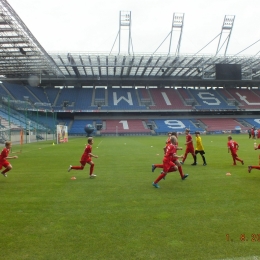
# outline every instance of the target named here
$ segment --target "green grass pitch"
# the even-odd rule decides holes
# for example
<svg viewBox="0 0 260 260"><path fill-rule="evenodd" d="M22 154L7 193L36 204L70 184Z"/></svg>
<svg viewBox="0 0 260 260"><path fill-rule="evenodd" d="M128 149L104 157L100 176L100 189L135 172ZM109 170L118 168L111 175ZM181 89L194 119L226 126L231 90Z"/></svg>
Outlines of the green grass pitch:
<svg viewBox="0 0 260 260"><path fill-rule="evenodd" d="M7 178L0 176L1 207L0 230L0 260L25 260L124 259L170 259L206 260L213 259L260 259L260 171L247 172L247 165L259 165L258 156L260 152L253 149L253 141L246 135L233 135L233 139L241 145L238 154L244 161L245 165L232 166L231 155L227 153L227 135L201 135L206 154L207 166L202 166L202 158L198 154L198 166L191 166L192 158L190 154L183 166L184 173L190 174L188 178L182 182L178 172L168 174L165 180L161 180L159 189L153 188L152 183L160 173L160 168L151 173L151 164L161 163L166 136L95 137L92 152L100 157L94 160L96 179L88 179L89 165L82 171L67 172L69 165L79 165L79 160L87 141L86 137L78 138L71 138L67 144L54 145L50 142L41 142L23 145L23 149L17 160L10 160L13 167ZM179 136L179 146L184 146L185 136ZM12 150L20 150L15 145ZM77 180L70 180L74 175ZM230 172L230 176L225 175Z"/></svg>

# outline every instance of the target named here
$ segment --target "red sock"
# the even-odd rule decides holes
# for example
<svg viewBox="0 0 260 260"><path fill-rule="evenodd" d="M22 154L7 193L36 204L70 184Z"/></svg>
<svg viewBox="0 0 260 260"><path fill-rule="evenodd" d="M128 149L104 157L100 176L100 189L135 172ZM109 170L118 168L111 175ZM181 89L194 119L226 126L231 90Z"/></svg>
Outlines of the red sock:
<svg viewBox="0 0 260 260"><path fill-rule="evenodd" d="M163 168L163 164L155 164L153 165L157 168Z"/></svg>
<svg viewBox="0 0 260 260"><path fill-rule="evenodd" d="M166 173L161 173L163 174L160 174L154 182L154 183L158 183L162 178L166 176Z"/></svg>
<svg viewBox="0 0 260 260"><path fill-rule="evenodd" d="M94 169L94 165L93 163L90 167L90 175L92 175Z"/></svg>
<svg viewBox="0 0 260 260"><path fill-rule="evenodd" d="M11 170L11 169L6 168L3 172L2 170L2 174L5 174L7 172Z"/></svg>
<svg viewBox="0 0 260 260"><path fill-rule="evenodd" d="M183 164L184 163L187 157L187 154L185 154L182 160Z"/></svg>
<svg viewBox="0 0 260 260"><path fill-rule="evenodd" d="M178 166L178 170L180 174L181 178L185 177L184 176L182 169L182 166Z"/></svg>
<svg viewBox="0 0 260 260"><path fill-rule="evenodd" d="M255 169L260 170L260 166L251 166L252 169Z"/></svg>
<svg viewBox="0 0 260 260"><path fill-rule="evenodd" d="M71 169L78 170L83 170L85 168L82 166L72 166Z"/></svg>

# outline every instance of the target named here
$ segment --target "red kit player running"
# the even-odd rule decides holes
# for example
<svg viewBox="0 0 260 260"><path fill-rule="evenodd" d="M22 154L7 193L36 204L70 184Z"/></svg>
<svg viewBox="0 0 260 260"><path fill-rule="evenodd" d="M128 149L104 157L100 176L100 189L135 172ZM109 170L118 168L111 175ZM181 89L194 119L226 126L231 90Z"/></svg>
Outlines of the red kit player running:
<svg viewBox="0 0 260 260"><path fill-rule="evenodd" d="M196 161L195 153L193 143L192 137L190 133L190 130L188 129L185 130L186 138L186 144L185 142L186 148L183 160L179 163L184 164L185 161L187 157L188 153L191 153L193 157L194 161L192 165L196 165L197 164Z"/></svg>
<svg viewBox="0 0 260 260"><path fill-rule="evenodd" d="M92 154L92 145L94 142L92 137L89 137L88 140L88 144L85 149L83 154L82 154L80 162L81 164L81 166L74 166L70 165L69 169L68 167L68 172L73 169L74 170L83 170L87 162L90 166L90 170L89 174L90 178L93 178L97 176L94 173L93 175L94 167L94 162L92 161L92 157L97 158L99 157L97 156Z"/></svg>
<svg viewBox="0 0 260 260"><path fill-rule="evenodd" d="M260 165L258 166L248 166L248 172L250 173L252 169L255 169L260 170ZM257 143L254 143L254 148L255 150L260 149L260 143L258 146ZM259 163L260 161L260 155L259 157Z"/></svg>
<svg viewBox="0 0 260 260"><path fill-rule="evenodd" d="M170 132L169 134L168 132L168 137L166 141L166 146L162 149L164 150L164 154L166 153L167 145L171 144L171 136L175 136L176 138L176 143L174 143L174 145L176 149L176 153L177 153L177 150L182 150L182 148L180 147L178 147L178 136L177 132ZM182 180L186 179L188 176L188 174L184 174L183 171L182 166L178 159L178 158L182 158L182 156L179 157L176 155L173 158L173 162L178 168L178 170ZM152 164L152 171L153 173L156 168L163 168L163 164ZM171 172L176 171L172 168L167 172ZM165 177L164 178L165 180Z"/></svg>
<svg viewBox="0 0 260 260"><path fill-rule="evenodd" d="M240 161L242 164L243 165L244 165L244 161L242 159L238 158L237 151L239 147L239 145L236 141L232 140L232 136L228 136L228 141L227 145L228 149L228 154L230 151L233 159L233 165L236 165L236 161Z"/></svg>
<svg viewBox="0 0 260 260"><path fill-rule="evenodd" d="M17 156L8 156L11 148L12 144L10 141L6 141L5 143L5 147L2 151L0 155L0 170L1 170L3 166L6 169L1 172L1 174L5 177L7 177L7 175L6 173L12 169L12 165L5 159L15 159L19 157Z"/></svg>
<svg viewBox="0 0 260 260"><path fill-rule="evenodd" d="M171 143L167 145L166 151L163 160L163 170L159 176L157 178L152 184L154 187L159 188L158 182L166 176L168 172L172 171L176 171L178 169L176 165L173 162L173 156L182 158L181 157L183 156L177 156L176 153L176 148L175 144L177 143L177 140L175 136L173 136L169 139L171 139Z"/></svg>

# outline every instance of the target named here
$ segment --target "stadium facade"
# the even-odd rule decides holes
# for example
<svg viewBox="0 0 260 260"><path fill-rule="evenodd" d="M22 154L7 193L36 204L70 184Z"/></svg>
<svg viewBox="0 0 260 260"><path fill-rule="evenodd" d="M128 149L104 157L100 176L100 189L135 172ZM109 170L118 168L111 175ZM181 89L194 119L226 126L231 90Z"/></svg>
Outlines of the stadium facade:
<svg viewBox="0 0 260 260"><path fill-rule="evenodd" d="M169 53L165 54L156 53L134 53L130 51L131 44L130 37L128 50L124 53L119 48L119 52L101 53L61 53L47 53L6 0L0 0L1 64L0 68L1 116L1 122L9 121L7 125L1 124L2 129L20 127L34 131L40 140L43 135L38 134L38 124L47 126L41 130L51 132L57 123L69 125L70 134L80 135L84 134L84 124L90 123L97 127L97 134L161 134L173 129L181 131L187 127L197 130L210 132L212 122L206 120L225 117L229 119L230 125L225 120L222 126L220 120L217 128L212 127L212 131L221 132L225 126L228 131L245 130L253 126L260 127L257 119L260 109L260 62L257 56L226 55L226 52L234 21L234 17L225 16L216 54L211 55L189 54L179 54L184 16L179 14L174 14L172 29L178 28L180 33L176 53L172 55L169 47ZM120 13L120 26L126 26L131 30L131 12ZM10 122L10 110L16 119L20 118L18 123ZM221 44L221 36L228 31L228 37ZM224 53L220 55L220 50L225 44ZM24 115L26 119L22 119L20 113ZM37 120L44 118L45 122Z"/></svg>

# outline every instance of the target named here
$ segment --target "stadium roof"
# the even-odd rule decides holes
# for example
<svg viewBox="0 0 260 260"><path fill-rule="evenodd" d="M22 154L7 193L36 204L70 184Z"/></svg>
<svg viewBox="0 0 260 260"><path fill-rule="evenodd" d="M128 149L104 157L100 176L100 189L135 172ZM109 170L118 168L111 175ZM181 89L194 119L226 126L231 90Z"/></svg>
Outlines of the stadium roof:
<svg viewBox="0 0 260 260"><path fill-rule="evenodd" d="M29 30L12 8L7 1L1 0L0 5L0 40L1 50L0 55L1 58L0 75L6 78L16 78L27 77L30 75L38 74L41 72L45 75L62 75L57 66L31 33Z"/></svg>
<svg viewBox="0 0 260 260"><path fill-rule="evenodd" d="M27 84L29 79L29 84L34 86L43 85L102 85L155 85L159 86L172 85L182 86L183 85L217 85L221 86L226 85L251 86L260 84L260 62L258 57L254 56L201 55L181 55L153 54L93 53L47 53L6 0L0 0L0 42L1 46L0 53L1 60L0 73L0 79L12 82L19 82ZM226 81L216 80L215 64L241 64L242 74L242 80L236 81Z"/></svg>

